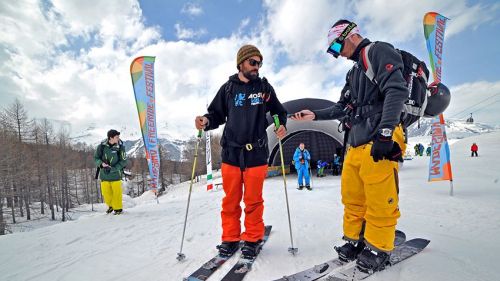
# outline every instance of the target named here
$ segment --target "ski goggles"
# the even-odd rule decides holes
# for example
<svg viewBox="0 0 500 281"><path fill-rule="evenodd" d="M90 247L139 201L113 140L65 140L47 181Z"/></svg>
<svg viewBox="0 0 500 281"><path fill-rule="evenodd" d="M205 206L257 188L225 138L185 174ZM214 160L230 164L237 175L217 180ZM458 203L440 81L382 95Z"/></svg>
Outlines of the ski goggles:
<svg viewBox="0 0 500 281"><path fill-rule="evenodd" d="M333 57L338 58L343 49L345 44L345 40L349 35L352 30L357 26L354 22L350 22L344 29L340 34L338 37L336 37L327 49L326 52L332 55Z"/></svg>

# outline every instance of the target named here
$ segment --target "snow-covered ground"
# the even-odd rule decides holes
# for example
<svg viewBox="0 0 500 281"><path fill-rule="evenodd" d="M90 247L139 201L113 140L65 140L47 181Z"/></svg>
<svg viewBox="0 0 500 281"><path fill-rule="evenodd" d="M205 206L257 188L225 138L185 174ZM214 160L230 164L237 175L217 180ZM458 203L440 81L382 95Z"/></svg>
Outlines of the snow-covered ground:
<svg viewBox="0 0 500 281"><path fill-rule="evenodd" d="M181 183L160 199L160 205L148 194L138 198L125 200L125 214L119 216L105 215L103 205L98 206L99 212L81 216L78 220L44 227L28 232L0 236L0 280L6 280L179 280L188 275L216 253L215 245L220 242L220 203L223 196L223 191L206 192L202 183L194 185L183 252L187 259L180 263L176 259L180 246L189 183ZM496 267L500 250L500 220L497 215L500 208L500 131L461 139L451 146L452 167L454 176L454 197L449 196L449 182L427 183L428 157L417 157L405 162L400 175L400 205L402 216L397 227L406 232L407 238L421 237L430 239L431 243L422 253L385 271L373 275L370 280L483 280L487 281L500 280L500 272ZM290 176L287 183L292 219L294 242L300 252L294 257L287 252L290 242L282 177L267 179L264 186L265 222L274 226L271 236L245 280L272 280L322 262L335 256L332 246L341 243L342 207L340 199L340 178L336 177L313 178L313 191L296 190L296 177ZM234 257L208 280L219 280L235 262ZM469 149L473 141L479 145L479 158L471 158Z"/></svg>

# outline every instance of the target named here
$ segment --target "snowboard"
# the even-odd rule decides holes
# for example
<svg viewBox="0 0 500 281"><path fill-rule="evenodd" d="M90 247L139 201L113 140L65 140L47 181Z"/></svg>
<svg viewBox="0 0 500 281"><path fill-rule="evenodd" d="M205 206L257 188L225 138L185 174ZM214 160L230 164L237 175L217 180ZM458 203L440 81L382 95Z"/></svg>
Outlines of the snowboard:
<svg viewBox="0 0 500 281"><path fill-rule="evenodd" d="M326 275L336 269L337 269L342 267L352 262L345 262L337 258L328 261L324 263L316 265L313 267L300 272L277 279L274 281L309 281L316 280ZM396 230L395 235L395 239L394 244L396 247L404 243L406 239L405 233L399 230Z"/></svg>
<svg viewBox="0 0 500 281"><path fill-rule="evenodd" d="M430 242L430 240L420 238L416 238L405 242L403 245L397 246L391 254L390 260L390 264L387 266L382 271L407 259L421 252ZM363 272L358 269L357 268L355 263L352 263L352 265L348 267L335 272L320 280L331 281L351 281L362 280L367 278L376 272Z"/></svg>

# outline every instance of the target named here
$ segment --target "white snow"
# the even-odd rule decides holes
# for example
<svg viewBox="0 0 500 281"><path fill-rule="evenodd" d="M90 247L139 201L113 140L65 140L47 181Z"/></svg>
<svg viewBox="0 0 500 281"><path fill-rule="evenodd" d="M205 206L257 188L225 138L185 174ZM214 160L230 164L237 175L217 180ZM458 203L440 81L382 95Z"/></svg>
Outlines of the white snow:
<svg viewBox="0 0 500 281"><path fill-rule="evenodd" d="M104 215L105 207L101 204L97 212L82 216L76 220L0 237L0 280L7 280L181 280L218 252L214 246L220 242L220 207L223 191L207 192L203 183L196 183L193 188L183 252L187 259L180 263L175 259L180 247L183 223L190 183L183 183L176 186L156 203L156 199L149 193L135 199L124 197L124 215ZM500 131L468 137L456 142L451 146L452 167L454 178L454 197L449 196L449 182L427 183L428 157L417 157L405 162L400 174L400 206L402 215L397 226L406 233L408 239L419 237L431 239L431 244L420 254L373 276L368 280L489 280L500 280L500 271L497 267L500 250L500 221L498 217L500 208ZM313 191L296 190L296 177L288 176L287 181L292 219L294 245L300 249L295 257L287 252L290 241L282 177L266 179L264 190L265 208L265 223L274 225L271 236L245 280L272 280L304 269L336 256L332 247L341 243L343 207L340 200L340 177L313 178ZM236 261L232 258L208 280L219 280ZM471 158L469 149L473 141L479 145L479 158Z"/></svg>

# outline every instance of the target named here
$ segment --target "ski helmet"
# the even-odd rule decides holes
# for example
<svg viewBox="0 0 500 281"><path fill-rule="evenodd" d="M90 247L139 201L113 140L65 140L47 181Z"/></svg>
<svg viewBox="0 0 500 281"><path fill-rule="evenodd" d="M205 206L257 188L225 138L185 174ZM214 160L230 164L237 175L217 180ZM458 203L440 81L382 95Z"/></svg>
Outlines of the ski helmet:
<svg viewBox="0 0 500 281"><path fill-rule="evenodd" d="M437 84L430 87L428 93L428 98L426 109L425 107L424 117L433 117L438 115L444 112L448 106L450 102L451 98L451 94L449 89L445 85L441 83L437 83Z"/></svg>

